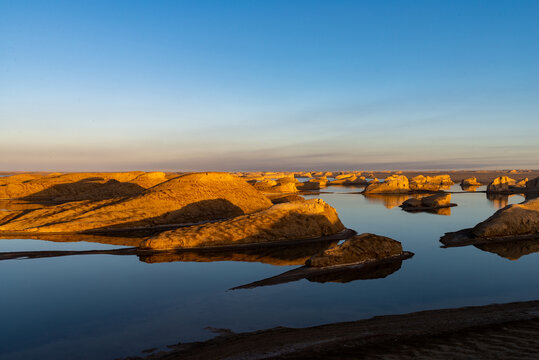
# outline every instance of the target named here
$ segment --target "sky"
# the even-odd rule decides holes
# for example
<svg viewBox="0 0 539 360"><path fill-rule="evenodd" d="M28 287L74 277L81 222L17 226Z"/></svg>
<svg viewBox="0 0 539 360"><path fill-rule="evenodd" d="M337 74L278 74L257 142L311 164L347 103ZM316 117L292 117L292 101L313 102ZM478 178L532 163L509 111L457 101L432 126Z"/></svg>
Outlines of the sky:
<svg viewBox="0 0 539 360"><path fill-rule="evenodd" d="M120 1L48 1L0 0L0 171L197 170L243 171L258 170L474 169L539 168L539 1L380 1L298 0L246 1Z"/></svg>

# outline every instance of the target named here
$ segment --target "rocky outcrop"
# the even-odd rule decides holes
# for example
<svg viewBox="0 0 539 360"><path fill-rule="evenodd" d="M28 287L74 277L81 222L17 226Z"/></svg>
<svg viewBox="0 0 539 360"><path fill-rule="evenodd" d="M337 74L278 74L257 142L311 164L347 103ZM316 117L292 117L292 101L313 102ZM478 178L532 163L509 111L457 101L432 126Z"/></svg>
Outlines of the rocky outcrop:
<svg viewBox="0 0 539 360"><path fill-rule="evenodd" d="M464 187L477 186L481 186L482 184L478 182L476 177L472 177L464 179L461 182L461 186Z"/></svg>
<svg viewBox="0 0 539 360"><path fill-rule="evenodd" d="M289 202L300 201L305 201L305 200L302 196L295 194L288 194L284 195L280 194L268 194L267 197L271 200L273 204L277 204Z"/></svg>
<svg viewBox="0 0 539 360"><path fill-rule="evenodd" d="M296 188L296 183L290 182L286 182L288 183L279 183L275 186L269 189L270 192L287 193L294 193L298 191L297 186Z"/></svg>
<svg viewBox="0 0 539 360"><path fill-rule="evenodd" d="M487 193L506 193L511 191L511 186L513 186L516 182L515 180L510 178L506 176L502 176L494 179L487 187Z"/></svg>
<svg viewBox="0 0 539 360"><path fill-rule="evenodd" d="M456 204L451 204L451 194L438 194L434 195L421 198L411 198L403 202L400 207L407 211L425 211L456 206Z"/></svg>
<svg viewBox="0 0 539 360"><path fill-rule="evenodd" d="M306 263L307 266L314 267L323 267L352 264L380 260L390 257L402 255L403 252L401 243L393 239L373 234L366 233L352 237L340 245L335 246L311 257Z"/></svg>
<svg viewBox="0 0 539 360"><path fill-rule="evenodd" d="M486 238L535 234L539 232L539 198L526 201L520 204L513 204L499 210L486 220L475 226L472 230L473 235L477 237Z"/></svg>
<svg viewBox="0 0 539 360"><path fill-rule="evenodd" d="M271 201L243 180L229 173L194 173L180 176L146 190L137 196L115 198L99 201L88 201L72 202L19 213L12 219L0 224L0 231L21 232L61 232L108 231L120 229L144 228L174 224L179 225L234 217L266 209L272 205Z"/></svg>
<svg viewBox="0 0 539 360"><path fill-rule="evenodd" d="M345 229L338 217L336 210L320 199L307 200L309 201L286 203L275 205L268 209L254 213L219 222L187 227L164 232L141 243L141 247L155 249L168 249L215 246L246 244L256 244L272 242L289 241L322 237L334 234Z"/></svg>
<svg viewBox="0 0 539 360"><path fill-rule="evenodd" d="M334 185L355 186L361 186L368 185L366 178L362 176L358 177L357 176L352 174L342 178L328 182L328 185Z"/></svg>
<svg viewBox="0 0 539 360"><path fill-rule="evenodd" d="M536 178L535 178L526 182L526 186L525 188L526 192L535 193L539 193L539 177L538 177Z"/></svg>
<svg viewBox="0 0 539 360"><path fill-rule="evenodd" d="M298 190L304 191L319 190L320 190L321 186L321 182L309 181L308 182L304 182L300 183L296 186Z"/></svg>
<svg viewBox="0 0 539 360"><path fill-rule="evenodd" d="M326 187L328 184L328 179L325 177L319 177L315 178L311 178L308 182L297 183L296 187L300 190L318 190L323 187Z"/></svg>
<svg viewBox="0 0 539 360"><path fill-rule="evenodd" d="M255 188L256 189L260 191L267 191L273 187L277 185L277 183L275 180L267 179L262 179L264 180L257 181L255 180L253 185Z"/></svg>
<svg viewBox="0 0 539 360"><path fill-rule="evenodd" d="M430 184L447 185L454 185L454 183L451 178L450 175L438 175L436 176L427 176L426 182Z"/></svg>
<svg viewBox="0 0 539 360"><path fill-rule="evenodd" d="M522 189L526 188L526 185L528 181L528 178L525 178L515 182L514 188L518 188Z"/></svg>
<svg viewBox="0 0 539 360"><path fill-rule="evenodd" d="M368 185L364 191L365 194L374 193L406 193L410 191L409 183L408 179L404 176L400 175L393 175L387 178L386 178L384 182L378 183L372 183Z"/></svg>
<svg viewBox="0 0 539 360"><path fill-rule="evenodd" d="M436 192L448 187L449 186L454 184L449 175L441 175L432 177L428 176L419 175L414 177L410 181L409 186L412 191L417 191Z"/></svg>
<svg viewBox="0 0 539 360"><path fill-rule="evenodd" d="M497 211L489 218L470 229L464 229L456 232L446 233L440 240L445 246L460 246L473 244L473 245L497 242L535 239L539 239L539 198L534 198L521 203L507 206Z"/></svg>

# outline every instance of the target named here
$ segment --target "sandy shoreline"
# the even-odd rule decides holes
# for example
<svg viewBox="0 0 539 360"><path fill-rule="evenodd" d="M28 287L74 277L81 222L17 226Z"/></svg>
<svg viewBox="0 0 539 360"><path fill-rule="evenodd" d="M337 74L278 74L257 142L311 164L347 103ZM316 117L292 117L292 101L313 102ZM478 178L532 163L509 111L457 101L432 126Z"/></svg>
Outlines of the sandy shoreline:
<svg viewBox="0 0 539 360"><path fill-rule="evenodd" d="M365 320L337 323L313 327L296 329L279 327L267 330L236 334L224 330L220 336L207 341L174 345L169 352L161 352L142 358L132 357L127 359L167 360L178 359L308 359L355 359L359 358L374 359L430 358L459 359L495 358L506 359L512 358L527 359L535 358L539 352L539 301L512 303L417 312L403 315L380 316Z"/></svg>

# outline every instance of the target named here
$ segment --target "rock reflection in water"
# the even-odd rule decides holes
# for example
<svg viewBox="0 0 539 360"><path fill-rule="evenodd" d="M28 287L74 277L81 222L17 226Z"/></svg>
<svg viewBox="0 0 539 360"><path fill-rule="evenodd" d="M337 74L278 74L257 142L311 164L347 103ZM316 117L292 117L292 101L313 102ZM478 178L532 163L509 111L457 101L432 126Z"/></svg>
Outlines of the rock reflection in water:
<svg viewBox="0 0 539 360"><path fill-rule="evenodd" d="M401 269L402 264L402 260L390 263L384 264L374 265L368 269L341 269L343 270L324 274L310 276L306 277L307 281L322 283L330 282L339 283L346 283L357 280L363 280L384 278Z"/></svg>
<svg viewBox="0 0 539 360"><path fill-rule="evenodd" d="M514 195L512 195L495 193L487 193L487 199L491 201L494 208L499 209L500 209L508 205L509 199L509 197Z"/></svg>
<svg viewBox="0 0 539 360"><path fill-rule="evenodd" d="M464 191L469 192L476 192L477 190L480 186L463 185L461 185L461 189Z"/></svg>
<svg viewBox="0 0 539 360"><path fill-rule="evenodd" d="M213 250L183 250L172 252L162 252L147 254L139 254L139 260L148 263L179 262L204 262L227 261L257 262L274 265L283 266L304 265L306 260L315 254L337 244L336 240L294 245L270 247L255 249Z"/></svg>
<svg viewBox="0 0 539 360"><path fill-rule="evenodd" d="M405 251L402 255L374 262L357 264L344 266L336 266L321 268L317 268L305 266L285 272L279 275L236 287L230 290L257 288L256 287L276 285L292 282L304 279L312 282L327 283L325 282L346 283L357 280L375 279L384 278L394 273L400 269L402 265L402 261L413 256L413 254Z"/></svg>
<svg viewBox="0 0 539 360"><path fill-rule="evenodd" d="M370 202L375 203L382 203L386 208L391 209L400 205L411 196L409 194L364 194L365 198Z"/></svg>
<svg viewBox="0 0 539 360"><path fill-rule="evenodd" d="M425 213L438 215L449 216L451 215L451 208L449 207L445 207L447 208L441 208L429 210L419 211L407 211L408 213L413 214L418 214Z"/></svg>
<svg viewBox="0 0 539 360"><path fill-rule="evenodd" d="M523 256L534 253L539 252L539 238L537 239L525 240L521 240L510 242L501 242L497 243L485 244L473 245L478 249L496 254L504 258L511 260L517 260Z"/></svg>
<svg viewBox="0 0 539 360"><path fill-rule="evenodd" d="M89 242L112 245L124 246L137 247L144 238L136 236L129 237L123 236L105 236L89 234L76 234L78 233L70 234L37 234L24 234L24 239L41 240L55 242ZM12 235L0 234L0 239L20 239L20 235Z"/></svg>

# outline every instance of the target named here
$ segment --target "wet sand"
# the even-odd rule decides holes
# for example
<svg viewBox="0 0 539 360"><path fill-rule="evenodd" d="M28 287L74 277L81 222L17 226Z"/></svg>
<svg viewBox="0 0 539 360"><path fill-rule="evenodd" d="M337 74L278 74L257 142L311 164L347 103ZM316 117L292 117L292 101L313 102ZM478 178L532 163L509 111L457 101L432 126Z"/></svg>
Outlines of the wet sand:
<svg viewBox="0 0 539 360"><path fill-rule="evenodd" d="M220 329L221 335L208 341L173 345L170 352L162 352L147 356L146 360L200 359L402 359L536 359L539 352L539 301L532 301L495 305L426 311L400 315L382 316L360 321L339 323L300 329L284 328L280 327L267 330L248 333L235 334L225 329Z"/></svg>

